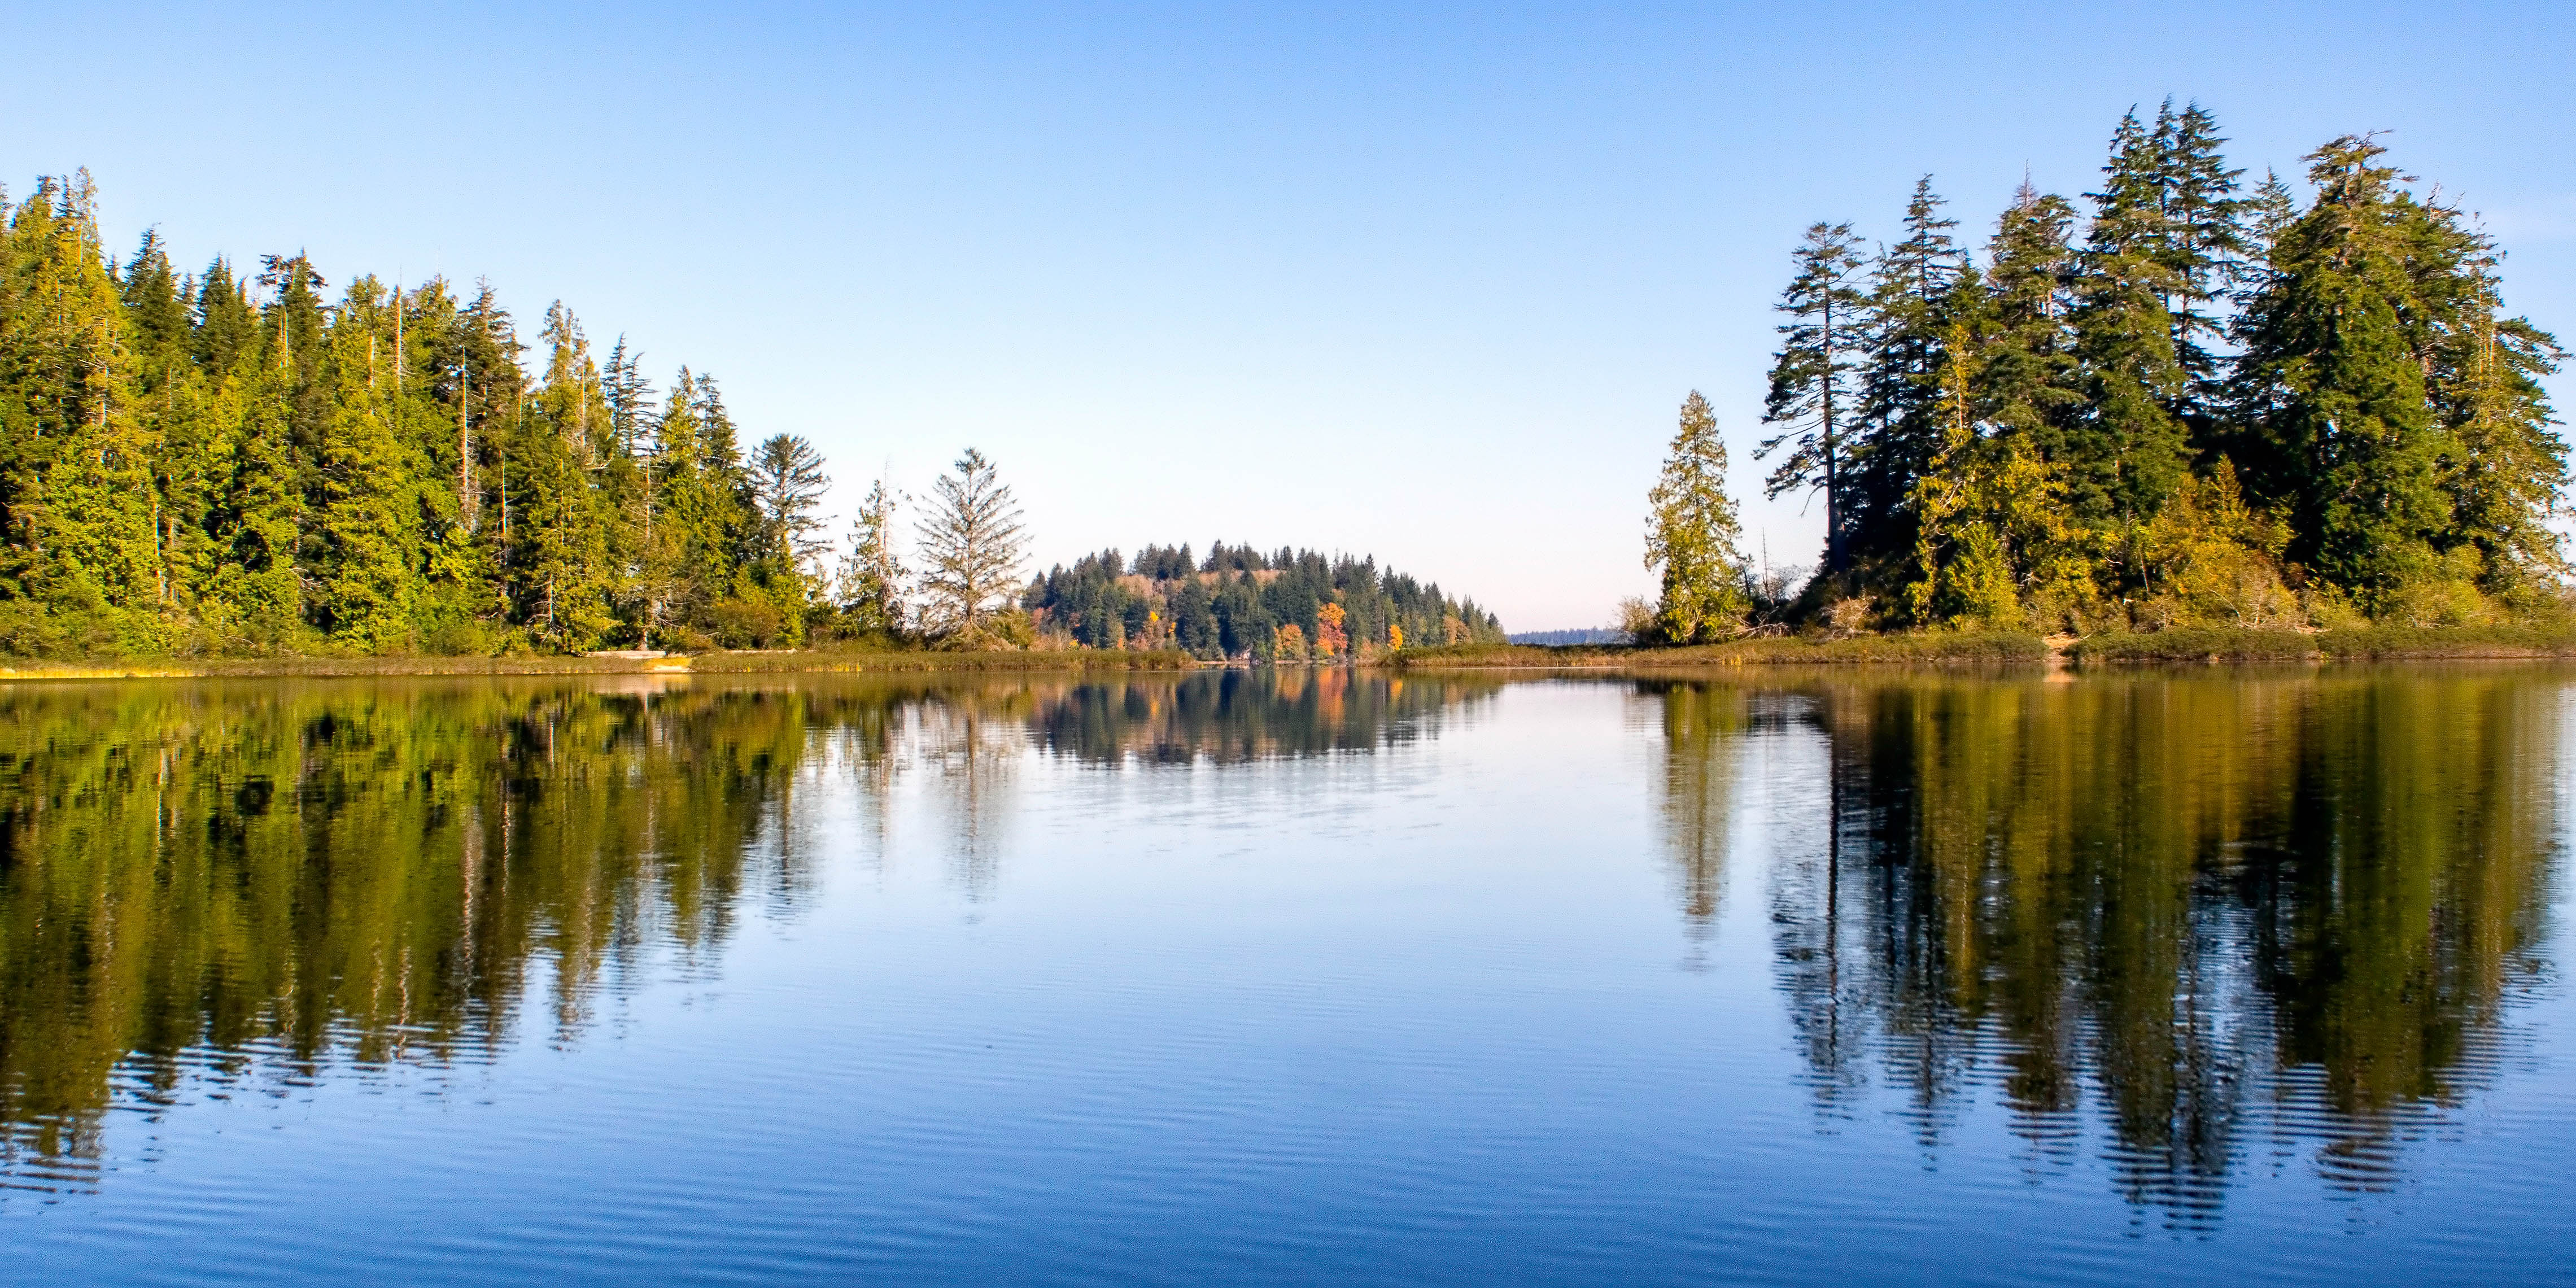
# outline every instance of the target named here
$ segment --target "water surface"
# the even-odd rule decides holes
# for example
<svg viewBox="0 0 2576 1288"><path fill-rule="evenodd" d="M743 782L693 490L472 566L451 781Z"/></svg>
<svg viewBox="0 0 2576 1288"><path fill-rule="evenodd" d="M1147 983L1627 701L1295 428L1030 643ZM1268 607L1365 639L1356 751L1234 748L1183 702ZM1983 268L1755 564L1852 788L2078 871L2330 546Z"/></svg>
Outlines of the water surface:
<svg viewBox="0 0 2576 1288"><path fill-rule="evenodd" d="M0 688L0 1282L399 1282L1586 1283L1811 1282L2575 1282L2576 1039L2565 984L2570 680L2554 667L2108 675L1842 673L1516 682L1338 672L932 682L845 678L135 683Z"/></svg>

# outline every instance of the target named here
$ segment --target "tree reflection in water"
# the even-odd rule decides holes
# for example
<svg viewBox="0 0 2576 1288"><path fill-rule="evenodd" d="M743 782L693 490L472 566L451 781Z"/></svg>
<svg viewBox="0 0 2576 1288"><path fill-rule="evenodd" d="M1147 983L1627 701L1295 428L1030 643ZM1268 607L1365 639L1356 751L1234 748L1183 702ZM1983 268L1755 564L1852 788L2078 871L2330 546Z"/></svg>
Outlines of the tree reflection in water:
<svg viewBox="0 0 2576 1288"><path fill-rule="evenodd" d="M811 823L799 792L851 791L882 855L896 785L916 775L941 797L955 879L974 900L991 895L1016 764L1029 748L1092 762L1221 762L1391 745L1417 736L1420 718L1498 687L1323 671L1084 684L1056 678L949 683L851 678L247 682L0 687L0 1185L79 1188L96 1183L102 1121L111 1104L162 1110L188 1085L274 1089L395 1064L433 1069L488 1060L534 1015L550 1041L576 1040L600 995L636 986L657 961L709 972L746 899L791 914L813 879Z"/></svg>
<svg viewBox="0 0 2576 1288"><path fill-rule="evenodd" d="M2230 1176L2269 1154L2305 1154L2331 1185L2359 1190L2392 1184L2406 1147L2500 1070L2509 1002L2539 975L2558 836L2559 685L2512 672L2419 672L2019 679L1766 675L1751 683L1637 682L1662 752L1650 783L1690 961L1706 962L1730 892L1730 839L1769 856L1759 873L1772 967L1811 1098L1834 1130L1890 1088L1925 1149L1943 1149L1973 1106L1999 1105L2035 1169L2074 1170L2096 1135L2123 1192L2185 1225L2213 1220ZM0 687L0 1185L94 1185L111 1106L158 1113L185 1097L484 1063L519 1037L573 1044L597 1022L594 1007L671 971L708 975L746 912L794 916L819 879L821 801L847 801L871 850L885 854L898 792L927 795L954 883L972 902L990 899L1034 756L1087 767L1221 766L1399 748L1492 699L1498 683L1322 669L1084 681L777 677L758 680L162 683Z"/></svg>
<svg viewBox="0 0 2576 1288"><path fill-rule="evenodd" d="M2399 1150L2496 1073L2507 1040L2504 1007L2541 974L2547 887L2562 828L2551 778L2561 735L2558 687L2504 671L2021 680L1823 678L1756 687L1655 681L1640 689L1664 709L1665 827L1689 923L1714 917L1736 746L1778 712L1822 743L1823 803L1774 816L1770 910L1775 970L1819 1109L1846 1118L1872 1078L1901 1091L1921 1141L1936 1149L1974 1096L1996 1095L2039 1166L2073 1163L2088 1098L2108 1130L2108 1159L2125 1193L2186 1226L2214 1219L2230 1172L2262 1152L2307 1152L2329 1185L2383 1189L2397 1176Z"/></svg>

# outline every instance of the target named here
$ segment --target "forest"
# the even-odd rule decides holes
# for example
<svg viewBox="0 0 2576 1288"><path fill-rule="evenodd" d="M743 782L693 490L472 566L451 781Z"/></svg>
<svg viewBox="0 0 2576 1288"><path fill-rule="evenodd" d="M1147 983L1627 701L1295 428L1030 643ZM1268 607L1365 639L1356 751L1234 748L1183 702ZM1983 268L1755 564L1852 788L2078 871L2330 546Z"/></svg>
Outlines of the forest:
<svg viewBox="0 0 2576 1288"><path fill-rule="evenodd" d="M1660 598L1626 606L1623 624L1651 642L1702 643L1756 630L1951 627L2079 634L2219 626L2469 625L2563 614L2565 558L2551 524L2567 479L2567 450L2540 382L2565 356L2553 336L2504 307L2500 249L2473 214L2393 165L2377 135L2338 137L2306 157L2305 188L2228 165L2213 114L2167 101L2149 120L2133 110L2114 130L2099 189L2077 201L2022 185L1978 249L1965 242L1928 176L1916 184L1893 243L1871 247L1848 222L1816 222L1793 253L1756 458L1771 463L1767 493L1820 501L1827 534L1812 576L1764 576L1740 553L1737 509L1722 487L1728 452L1705 400L1692 393L1650 505L1647 563L1663 576Z"/></svg>
<svg viewBox="0 0 2576 1288"><path fill-rule="evenodd" d="M1275 660L1366 661L1409 644L1500 643L1504 632L1493 614L1389 568L1381 572L1373 557L1326 556L1310 550L1282 548L1272 553L1217 542L1203 560L1194 560L1188 546L1143 548L1131 561L1114 548L1053 568L1032 581L1022 601L1040 637L1092 648L1134 647L1180 649L1202 658L1247 657Z"/></svg>
<svg viewBox="0 0 2576 1288"><path fill-rule="evenodd" d="M994 463L970 449L907 517L908 498L879 480L860 505L836 563L817 508L830 480L807 439L778 433L746 446L713 374L684 366L658 391L622 335L602 355L560 301L547 309L531 350L488 283L464 293L442 279L406 286L358 275L336 290L303 254L177 271L156 229L122 262L103 247L94 185L86 174L40 179L0 234L0 654L23 656L382 655L802 647L1153 648L1264 659L1358 661L1406 643L1500 640L1492 615L1363 559L1213 546L1203 567L1179 552L1151 547L1131 564L1112 550L1023 583L1028 534Z"/></svg>

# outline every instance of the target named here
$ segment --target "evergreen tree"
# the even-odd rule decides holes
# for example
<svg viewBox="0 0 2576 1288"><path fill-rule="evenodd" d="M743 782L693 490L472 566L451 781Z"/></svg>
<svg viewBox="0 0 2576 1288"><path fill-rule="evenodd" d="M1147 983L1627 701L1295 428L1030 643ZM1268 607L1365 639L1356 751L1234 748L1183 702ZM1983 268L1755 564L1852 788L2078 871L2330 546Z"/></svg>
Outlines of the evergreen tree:
<svg viewBox="0 0 2576 1288"><path fill-rule="evenodd" d="M142 392L152 392L178 378L189 361L191 334L188 306L182 287L156 229L147 229L135 254L126 265L119 282L126 321L126 346L137 363L137 381Z"/></svg>
<svg viewBox="0 0 2576 1288"><path fill-rule="evenodd" d="M306 641L305 600L298 562L305 511L304 497L294 486L289 378L282 362L258 360L255 354L233 378L239 407L227 457L215 527L224 553L211 591L210 620L222 637L261 652L294 651Z"/></svg>
<svg viewBox="0 0 2576 1288"><path fill-rule="evenodd" d="M2310 155L2310 179L2319 192L2310 210L2283 231L2272 249L2269 290L2250 304L2239 406L2263 451L2251 470L2259 498L2285 507L2294 535L2289 555L2379 605L2407 581L2431 571L2450 512L2443 467L2457 450L2429 399L2428 372L2440 322L2422 278L2456 275L2468 248L2435 235L2442 228L2400 185L2402 176L2379 160L2385 150L2366 136L2345 136Z"/></svg>
<svg viewBox="0 0 2576 1288"><path fill-rule="evenodd" d="M954 474L937 479L929 516L919 525L924 623L934 633L972 636L1014 584L1027 540L1014 492L999 480L994 465L972 447L955 463Z"/></svg>
<svg viewBox="0 0 2576 1288"><path fill-rule="evenodd" d="M2184 384L2169 409L2195 437L2206 436L2222 411L2225 369L2213 342L2227 333L2229 319L2219 311L2243 276L2254 245L2245 225L2252 203L2238 196L2240 170L2225 165L2215 118L2195 101L2177 115L2168 100L2159 113L2153 150L2161 223L2156 252L2167 282L2160 301L2172 325L2174 358Z"/></svg>
<svg viewBox="0 0 2576 1288"><path fill-rule="evenodd" d="M895 521L902 494L890 491L883 479L875 481L853 520L851 543L837 570L834 593L848 634L896 637L906 628L905 588L908 574L897 551Z"/></svg>
<svg viewBox="0 0 2576 1288"><path fill-rule="evenodd" d="M1957 223L1941 214L1943 203L1924 176L1914 188L1904 220L1905 238L1879 255L1871 279L1869 351L1862 375L1862 435L1851 458L1857 481L1848 507L1852 539L1865 553L1891 553L1911 544L1909 505L1913 485L1938 449L1940 433L1938 406L1953 304L1965 296L1957 289L1970 266L1951 234Z"/></svg>
<svg viewBox="0 0 2576 1288"><path fill-rule="evenodd" d="M236 280L228 262L220 257L212 261L199 281L195 297L191 347L194 360L210 379L218 380L231 373L239 362L257 347L258 314L249 301L243 283Z"/></svg>
<svg viewBox="0 0 2576 1288"><path fill-rule="evenodd" d="M2073 387L2074 361L2067 319L2074 266L2072 207L2060 196L2039 194L2025 181L2001 219L1988 249L1987 330L1973 355L1955 355L1971 362L1977 372L1977 402L1999 433L2024 439L2041 455L2054 459L2065 452L2064 431L2080 395Z"/></svg>
<svg viewBox="0 0 2576 1288"><path fill-rule="evenodd" d="M1858 284L1861 269L1860 244L1848 224L1812 224L1792 258L1797 268L1776 309L1793 319L1778 328L1783 340L1771 370L1764 422L1783 431L1756 447L1756 459L1765 459L1786 445L1791 449L1769 476L1766 495L1774 498L1805 487L1820 490L1825 497L1827 541L1825 572L1836 573L1848 566L1844 543L1846 492L1844 429L1852 402L1848 384L1864 346L1867 328L1866 302Z"/></svg>
<svg viewBox="0 0 2576 1288"><path fill-rule="evenodd" d="M2553 584L2569 570L2559 535L2549 525L2568 481L2568 446L2555 430L2556 418L2539 380L2557 371L2566 354L2553 337L2521 317L2504 317L2500 285L2494 273L2497 255L2483 234L2471 234L2471 249L2459 275L2466 290L2456 302L2459 316L2446 327L2436 362L2435 414L2451 436L2452 461L2445 482L2452 509L2450 542L2476 551L2483 590L2511 596Z"/></svg>
<svg viewBox="0 0 2576 1288"><path fill-rule="evenodd" d="M2185 478L2191 458L2187 426L2173 411L2186 392L2187 378L2175 351L2176 327L2164 302L2186 288L2173 267L2164 189L2166 170L2164 131L2150 131L2132 111L2116 131L2102 192L2092 194L2096 209L2079 261L2072 324L2081 403L2063 450L2070 499L2080 518L2118 534L2131 534Z"/></svg>
<svg viewBox="0 0 2576 1288"><path fill-rule="evenodd" d="M406 651L414 646L421 549L418 517L411 481L417 470L395 422L398 393L389 324L392 302L372 278L361 278L350 286L328 338L328 382L334 410L322 443L316 625L340 647L361 653Z"/></svg>
<svg viewBox="0 0 2576 1288"><path fill-rule="evenodd" d="M762 555L787 568L802 568L827 544L813 537L822 525L813 515L828 484L820 453L803 437L783 434L764 440L755 451L751 468L752 488L759 518Z"/></svg>
<svg viewBox="0 0 2576 1288"><path fill-rule="evenodd" d="M504 477L516 478L516 525L511 529L509 563L514 614L536 639L557 650L575 651L596 647L616 625L609 596L618 575L612 552L616 516L603 489L608 455L617 448L599 378L577 319L559 301L549 309L541 335L549 355L532 416L523 416L505 459Z"/></svg>
<svg viewBox="0 0 2576 1288"><path fill-rule="evenodd" d="M1650 492L1645 564L1661 572L1662 592L1656 615L1657 631L1666 642L1681 644L1704 642L1730 635L1740 628L1747 605L1743 589L1743 559L1737 548L1740 530L1735 504L1723 488L1728 456L1711 408L1696 390L1682 404L1677 431L1656 486Z"/></svg>

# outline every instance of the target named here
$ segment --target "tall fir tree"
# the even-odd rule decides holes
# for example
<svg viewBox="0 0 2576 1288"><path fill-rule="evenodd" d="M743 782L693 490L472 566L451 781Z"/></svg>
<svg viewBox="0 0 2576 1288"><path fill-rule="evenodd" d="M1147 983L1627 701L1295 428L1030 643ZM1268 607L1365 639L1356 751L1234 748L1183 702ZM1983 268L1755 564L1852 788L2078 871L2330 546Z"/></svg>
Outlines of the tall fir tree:
<svg viewBox="0 0 2576 1288"><path fill-rule="evenodd" d="M1766 494L1774 498L1794 491L1815 490L1824 495L1826 536L1825 571L1835 574L1847 567L1845 512L1851 480L1847 470L1849 424L1857 400L1852 383L1868 335L1867 301L1860 284L1863 268L1860 244L1849 223L1811 225L1792 257L1796 270L1775 309L1792 319L1778 327L1783 342L1774 357L1763 421L1781 431L1756 446L1757 461L1789 449L1767 479Z"/></svg>
<svg viewBox="0 0 2576 1288"><path fill-rule="evenodd" d="M411 483L418 470L396 423L399 396L391 321L393 298L374 278L351 282L330 328L326 375L333 408L321 448L314 623L337 646L358 653L403 652L415 648L421 548L418 510Z"/></svg>
<svg viewBox="0 0 2576 1288"><path fill-rule="evenodd" d="M2132 111L2118 126L2086 241L2079 255L2071 322L2080 404L2061 456L2068 470L2069 498L2080 518L2124 540L2180 486L2192 462L2188 427L2172 410L2184 395L2188 380L2175 351L2175 325L2164 303L2183 286L2171 265L2163 183L2166 167L2163 132L2146 127Z"/></svg>
<svg viewBox="0 0 2576 1288"><path fill-rule="evenodd" d="M1971 267L1952 234L1957 222L1945 216L1928 174L1916 182L1902 225L1906 236L1879 255L1871 274L1869 349L1862 377L1862 435L1851 460L1859 484L1852 492L1850 527L1862 554L1894 554L1910 546L1912 487L1938 449L1941 376L1946 364L1952 305L1962 298L1957 288Z"/></svg>
<svg viewBox="0 0 2576 1288"><path fill-rule="evenodd" d="M2239 380L2239 408L2261 450L2249 471L2257 496L2286 510L2294 533L2291 556L2376 605L2429 568L2450 515L2443 468L2456 449L2427 396L2433 325L2420 253L2455 262L2430 267L2432 277L2456 271L2460 250L2424 236L2432 222L2369 136L2345 136L2311 154L2309 178L2318 191L2313 207L2282 231L2271 252L2268 290L2250 303L2246 350Z"/></svg>

